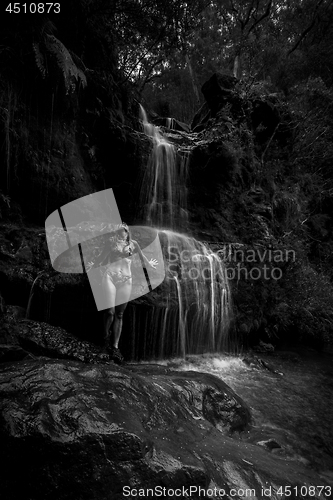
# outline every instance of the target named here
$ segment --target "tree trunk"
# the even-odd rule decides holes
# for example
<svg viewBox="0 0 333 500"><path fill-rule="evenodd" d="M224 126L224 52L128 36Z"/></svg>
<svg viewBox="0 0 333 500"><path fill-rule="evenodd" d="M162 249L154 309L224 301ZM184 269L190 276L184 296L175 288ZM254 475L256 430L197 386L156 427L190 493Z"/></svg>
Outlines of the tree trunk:
<svg viewBox="0 0 333 500"><path fill-rule="evenodd" d="M237 54L234 60L233 75L233 76L240 80L241 77L241 62L239 54L238 56Z"/></svg>
<svg viewBox="0 0 333 500"><path fill-rule="evenodd" d="M200 100L198 88L196 83L193 70L190 59L187 53L186 52L185 58L189 71L193 88L194 94L196 98L198 105L200 102Z"/></svg>

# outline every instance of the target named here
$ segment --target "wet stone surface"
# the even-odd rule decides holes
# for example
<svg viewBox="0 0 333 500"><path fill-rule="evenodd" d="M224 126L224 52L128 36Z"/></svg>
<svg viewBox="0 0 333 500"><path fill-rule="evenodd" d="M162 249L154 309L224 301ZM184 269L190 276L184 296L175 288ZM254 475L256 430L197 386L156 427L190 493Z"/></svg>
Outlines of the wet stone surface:
<svg viewBox="0 0 333 500"><path fill-rule="evenodd" d="M212 375L192 371L176 372L163 366L134 364L119 368L110 363L92 365L70 360L38 359L1 364L0 371L0 424L2 471L2 491L6 500L20 498L20 486L24 483L26 498L37 500L42 499L110 500L123 498L123 488L127 485L137 488L185 488L191 486L199 488L219 487L229 491L231 487L253 488L259 493L262 484L302 484L306 481L319 481L315 473L302 465L274 455L262 447L240 440L241 433L251 426L251 415L248 407L223 381ZM200 498L194 493L191 498Z"/></svg>

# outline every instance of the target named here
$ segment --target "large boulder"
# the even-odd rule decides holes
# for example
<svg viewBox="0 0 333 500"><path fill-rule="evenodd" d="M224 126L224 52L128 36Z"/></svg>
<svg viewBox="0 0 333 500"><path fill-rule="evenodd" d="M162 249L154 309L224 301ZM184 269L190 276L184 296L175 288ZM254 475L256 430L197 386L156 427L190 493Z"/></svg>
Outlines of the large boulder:
<svg viewBox="0 0 333 500"><path fill-rule="evenodd" d="M0 325L0 362L12 360L21 359L31 354L34 356L47 356L51 358L64 359L70 359L84 362L95 363L104 363L109 361L109 356L97 345L77 338L60 327L50 325L46 323L23 319L17 321L7 315Z"/></svg>
<svg viewBox="0 0 333 500"><path fill-rule="evenodd" d="M118 368L111 364L89 365L71 361L56 361L42 359L38 361L23 361L13 364L3 364L0 371L0 425L2 469L1 492L6 500L22 499L22 484L26 499L41 500L47 498L51 500L115 500L127 497L144 496L145 488L158 488L167 497L174 496L169 490L177 491L178 498L200 498L199 489L220 490L220 497L243 498L243 489L252 488L259 498L262 486L276 490L276 485L319 484L317 477L300 465L290 463L272 455L266 449L239 440L240 432L246 430L250 422L250 410L225 383L213 376L196 372L172 372L162 366L131 365L126 368ZM326 484L322 478L320 484Z"/></svg>
<svg viewBox="0 0 333 500"><path fill-rule="evenodd" d="M212 112L212 116L215 116L218 111L229 101L232 100L232 95L236 85L239 80L231 75L219 73L215 73L209 80L204 83L201 90L204 96L209 108Z"/></svg>

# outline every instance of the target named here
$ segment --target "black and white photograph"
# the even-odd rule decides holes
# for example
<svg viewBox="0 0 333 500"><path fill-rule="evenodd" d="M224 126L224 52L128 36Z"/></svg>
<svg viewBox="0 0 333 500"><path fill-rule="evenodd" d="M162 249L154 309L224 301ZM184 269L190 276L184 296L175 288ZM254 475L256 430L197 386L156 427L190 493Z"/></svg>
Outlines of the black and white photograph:
<svg viewBox="0 0 333 500"><path fill-rule="evenodd" d="M58 2L2 2L0 14L0 462L0 500L131 500L142 499L277 500L329 500L333 494L333 0L62 0Z"/></svg>

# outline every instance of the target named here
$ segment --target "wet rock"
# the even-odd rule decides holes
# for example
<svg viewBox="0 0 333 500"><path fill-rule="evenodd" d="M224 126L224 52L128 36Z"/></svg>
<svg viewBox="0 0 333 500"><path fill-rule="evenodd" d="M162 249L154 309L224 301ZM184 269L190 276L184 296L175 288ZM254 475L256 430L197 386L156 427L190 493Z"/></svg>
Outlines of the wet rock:
<svg viewBox="0 0 333 500"><path fill-rule="evenodd" d="M78 361L94 363L103 363L109 361L109 356L98 347L92 343L80 340L72 335L62 328L50 325L46 323L27 320L10 321L7 316L7 321L3 321L0 327L0 339L3 344L20 346L24 350L36 356L47 356L53 358L78 360Z"/></svg>
<svg viewBox="0 0 333 500"><path fill-rule="evenodd" d="M43 271L35 281L36 273L30 274L28 269L23 267L19 269L14 268L12 273L7 273L5 279L8 301L14 299L17 289L17 304L12 312L16 319L23 316L23 309L27 311L27 318L59 326L83 339L98 343L101 327L93 296L86 275L58 273L54 271ZM20 314L17 308L20 307Z"/></svg>
<svg viewBox="0 0 333 500"><path fill-rule="evenodd" d="M251 355L247 355L244 359L243 357L243 362L251 368L261 370L267 370L275 374L282 375L284 374L282 373L277 370L275 370L273 366L272 366L264 360L255 356Z"/></svg>
<svg viewBox="0 0 333 500"><path fill-rule="evenodd" d="M0 384L4 397L1 404L2 417L1 421L2 453L6 455L6 480L2 488L3 492L14 494L17 474L25 478L26 495L35 499L48 498L114 498L122 485L139 484L143 486L148 482L167 486L178 487L193 485L208 487L209 479L202 466L192 466L181 463L178 458L162 450L156 450L148 437L150 431L158 432L171 427L175 419L187 427L198 418L202 418L203 392L201 388L211 384L226 391L227 386L213 377L192 373L189 382L183 374L169 374L135 373L124 370L116 370L106 365L90 367L68 362L40 361L6 366L0 377Z"/></svg>
<svg viewBox="0 0 333 500"><path fill-rule="evenodd" d="M8 305L6 309L6 317L7 319L15 321L20 319L24 319L26 316L26 309L20 306L14 305Z"/></svg>
<svg viewBox="0 0 333 500"><path fill-rule="evenodd" d="M23 349L19 346L18 345L14 345L0 344L0 363L15 361L19 361L23 359L34 359L34 356L30 353Z"/></svg>
<svg viewBox="0 0 333 500"><path fill-rule="evenodd" d="M199 498L198 489L212 487L225 488L224 498L230 493L230 488L254 488L259 493L262 484L273 487L277 484L303 484L305 480L318 485L318 478L300 464L285 463L258 446L236 440L224 435L212 421L228 420L228 408L219 406L222 398L235 399L235 393L220 380L213 376L194 372L172 372L161 366L132 365L127 368L119 368L111 364L87 365L72 361L44 360L5 363L0 366L0 426L2 470L1 492L4 498L11 500L22 498L21 488L24 483L24 497L36 500L111 500L124 498L124 486L134 488L131 498L138 496L139 488L169 488L186 490L180 498L188 498L188 488L195 488L190 498ZM215 409L209 414L208 406Z"/></svg>
<svg viewBox="0 0 333 500"><path fill-rule="evenodd" d="M248 324L242 323L239 328L240 333L245 334L247 334L249 331L249 329L247 325Z"/></svg>
<svg viewBox="0 0 333 500"><path fill-rule="evenodd" d="M186 151L191 152L192 148L196 145L197 134L193 133L186 133L178 131L179 132L171 131L166 129L164 130L164 134L168 139L168 140L174 144L177 144L179 147L179 151L182 153Z"/></svg>
<svg viewBox="0 0 333 500"><path fill-rule="evenodd" d="M271 451L274 449L279 449L283 448L273 439L268 439L270 440L265 440L257 442L257 445L267 448L270 452Z"/></svg>
<svg viewBox="0 0 333 500"><path fill-rule="evenodd" d="M174 118L160 117L156 116L158 117L154 117L151 121L154 125L165 127L168 129L173 130L186 132L190 132L190 127L185 123L178 120Z"/></svg>
<svg viewBox="0 0 333 500"><path fill-rule="evenodd" d="M245 408L238 397L230 397L230 393L226 392L217 391L209 387L203 394L203 413L206 419L222 432L228 431L230 433L237 431L244 431L247 427L250 420L250 414L249 409Z"/></svg>
<svg viewBox="0 0 333 500"><path fill-rule="evenodd" d="M39 271L50 266L44 228L28 228L18 224L9 224L1 223L0 228L0 291L6 303L26 308L28 301L29 293L32 284Z"/></svg>
<svg viewBox="0 0 333 500"><path fill-rule="evenodd" d="M271 343L266 343L261 340L260 340L258 345L254 346L253 349L254 350L257 352L273 352L275 348L274 347Z"/></svg>
<svg viewBox="0 0 333 500"><path fill-rule="evenodd" d="M278 357L284 360L294 363L300 363L301 359L300 355L295 352L287 351L277 351L276 354Z"/></svg>
<svg viewBox="0 0 333 500"><path fill-rule="evenodd" d="M199 420L203 417L219 430L222 434L231 434L236 431L240 432L246 430L249 426L251 422L251 414L249 408L229 386L222 381L212 375L195 372L186 372L186 378L183 372L172 371L168 369L165 373L172 384L172 396L186 411L185 415L189 415L195 420ZM134 370L154 378L160 376L161 372L160 368L152 369L144 366L142 370L138 365ZM156 412L156 415L163 420L165 417ZM163 405L163 398L161 402Z"/></svg>

